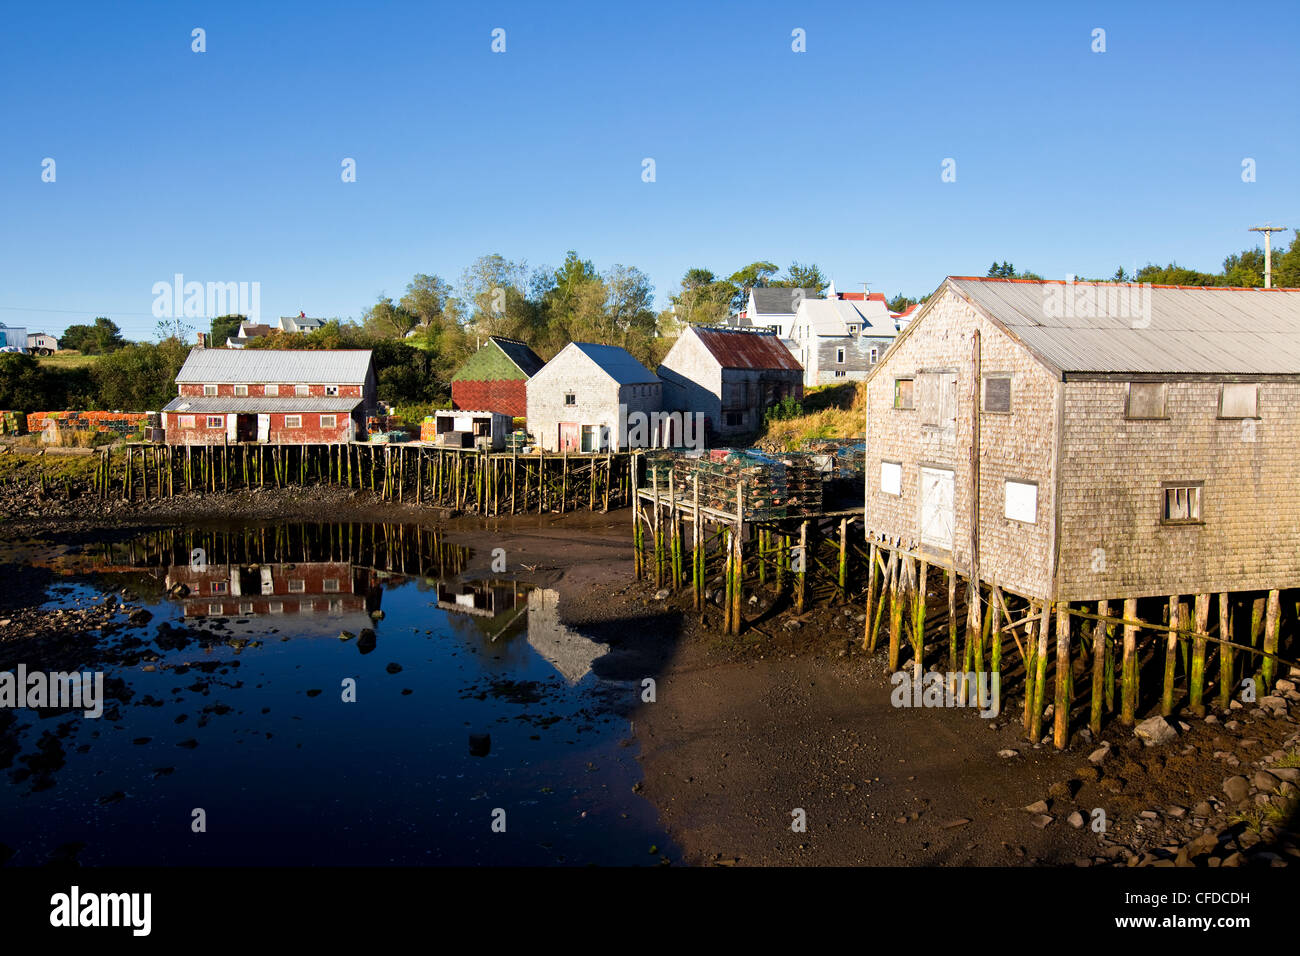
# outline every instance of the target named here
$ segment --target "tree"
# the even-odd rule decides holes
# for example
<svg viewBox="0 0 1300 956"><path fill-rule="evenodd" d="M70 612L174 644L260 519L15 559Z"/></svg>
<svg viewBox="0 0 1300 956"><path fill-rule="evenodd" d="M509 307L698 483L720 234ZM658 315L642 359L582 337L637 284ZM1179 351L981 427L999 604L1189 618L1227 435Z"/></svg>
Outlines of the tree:
<svg viewBox="0 0 1300 956"><path fill-rule="evenodd" d="M376 337L392 339L401 339L419 324L419 317L401 304L395 304L390 297L380 297L377 303L368 310L363 317L364 328Z"/></svg>
<svg viewBox="0 0 1300 956"><path fill-rule="evenodd" d="M159 410L175 396L175 378L190 351L190 344L172 336L157 343L131 343L106 356L95 364L92 373L97 389L97 399L102 408L136 412Z"/></svg>
<svg viewBox="0 0 1300 956"><path fill-rule="evenodd" d="M463 272L459 287L460 297L467 312L466 321L476 333L484 335L501 335L530 342L545 335L539 300L531 299L527 288L529 280L527 266L523 261L513 262L498 254L479 257Z"/></svg>
<svg viewBox="0 0 1300 956"><path fill-rule="evenodd" d="M731 302L732 310L738 312L746 307L749 289L767 287L772 277L780 270L777 265L768 261L758 260L742 268L731 275L728 280L736 289Z"/></svg>
<svg viewBox="0 0 1300 956"><path fill-rule="evenodd" d="M51 401L51 380L44 367L33 355L22 353L0 353L0 408L26 412L52 410L63 405Z"/></svg>
<svg viewBox="0 0 1300 956"><path fill-rule="evenodd" d="M887 302L887 306L890 311L894 313L900 313L912 305L918 304L921 300L909 297L900 293Z"/></svg>
<svg viewBox="0 0 1300 956"><path fill-rule="evenodd" d="M213 347L223 347L228 339L236 336L242 323L247 320L247 316L239 315L226 315L212 318L210 328L210 342Z"/></svg>
<svg viewBox="0 0 1300 956"><path fill-rule="evenodd" d="M816 295L821 295L829 283L816 264L802 264L796 261L791 264L784 279L770 283L774 286L809 289L814 290Z"/></svg>
<svg viewBox="0 0 1300 956"><path fill-rule="evenodd" d="M1012 263L1005 261L1000 263L995 261L988 271L986 276L997 278L1016 278L1041 280L1042 276L1030 271L1018 272Z"/></svg>
<svg viewBox="0 0 1300 956"><path fill-rule="evenodd" d="M687 270L681 281L679 291L671 297L676 320L683 325L715 325L725 320L730 313L740 291L731 280L718 280L710 270L703 268L692 268Z"/></svg>
<svg viewBox="0 0 1300 956"><path fill-rule="evenodd" d="M126 344L117 325L106 317L97 317L92 325L72 325L66 328L64 334L59 340L59 347L63 349L74 349L85 354L107 354L121 348Z"/></svg>
<svg viewBox="0 0 1300 956"><path fill-rule="evenodd" d="M403 310L416 318L418 325L426 326L445 319L447 306L451 297L451 287L437 275L416 274L399 303Z"/></svg>

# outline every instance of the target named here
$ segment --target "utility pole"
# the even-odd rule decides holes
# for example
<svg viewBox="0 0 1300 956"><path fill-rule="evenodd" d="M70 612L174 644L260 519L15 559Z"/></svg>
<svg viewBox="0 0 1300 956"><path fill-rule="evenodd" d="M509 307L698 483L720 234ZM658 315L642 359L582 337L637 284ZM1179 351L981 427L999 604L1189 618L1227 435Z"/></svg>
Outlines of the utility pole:
<svg viewBox="0 0 1300 956"><path fill-rule="evenodd" d="M1272 289L1271 272L1271 233L1276 232L1287 231L1289 227L1281 226L1277 226L1267 225L1258 227L1251 227L1248 231L1260 232L1264 233L1265 239L1265 252L1266 256L1265 273L1265 289Z"/></svg>

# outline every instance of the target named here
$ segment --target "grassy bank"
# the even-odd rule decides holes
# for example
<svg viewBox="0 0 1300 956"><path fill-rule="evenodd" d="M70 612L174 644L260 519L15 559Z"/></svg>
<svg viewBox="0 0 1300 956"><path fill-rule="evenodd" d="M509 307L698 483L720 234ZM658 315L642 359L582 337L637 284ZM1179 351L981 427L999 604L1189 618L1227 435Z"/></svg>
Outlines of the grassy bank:
<svg viewBox="0 0 1300 956"><path fill-rule="evenodd" d="M788 451L798 449L802 443L808 440L862 438L865 433L865 385L861 383L848 383L840 385L822 386L808 389L802 402L796 406L790 404L775 410L755 443L771 451Z"/></svg>

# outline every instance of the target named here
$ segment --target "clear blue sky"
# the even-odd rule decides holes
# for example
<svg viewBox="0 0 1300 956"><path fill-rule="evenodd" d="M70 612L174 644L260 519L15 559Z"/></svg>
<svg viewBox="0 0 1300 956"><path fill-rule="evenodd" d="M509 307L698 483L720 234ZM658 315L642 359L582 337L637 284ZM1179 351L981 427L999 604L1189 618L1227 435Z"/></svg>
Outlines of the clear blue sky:
<svg viewBox="0 0 1300 956"><path fill-rule="evenodd" d="M1050 276L1103 275L1156 260L1216 271L1224 255L1255 244L1246 227L1265 221L1300 227L1300 109L1295 91L1300 4L1146 3L533 3L147 3L9 4L0 38L0 322L55 331L104 313L138 339L154 333L152 285L182 272L188 281L260 281L262 317L293 314L357 317L382 293L398 297L417 271L454 281L477 255L495 252L536 265L557 265L570 247L602 268L621 262L649 273L662 306L689 266L726 274L755 259L815 262L842 287L925 294L949 274L983 273L995 258ZM343 157L357 160L357 183L340 182ZM207 30L207 53L191 53L192 28ZM506 29L506 54L490 52L494 27ZM1257 182L1241 182L1242 158L1257 161ZM957 182L941 183L941 162L956 159ZM41 182L43 158L56 159L57 182ZM792 53L792 29L806 30L807 53ZM655 159L657 182L641 181L642 158ZM1106 29L1106 53L1090 51L1095 27Z"/></svg>

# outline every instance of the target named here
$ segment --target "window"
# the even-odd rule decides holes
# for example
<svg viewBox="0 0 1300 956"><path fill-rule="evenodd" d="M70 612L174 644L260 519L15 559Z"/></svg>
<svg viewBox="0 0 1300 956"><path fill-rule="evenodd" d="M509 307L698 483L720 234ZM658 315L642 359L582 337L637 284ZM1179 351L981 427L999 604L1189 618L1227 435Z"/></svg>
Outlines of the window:
<svg viewBox="0 0 1300 956"><path fill-rule="evenodd" d="M859 327L855 324L848 324L848 333L851 335L856 335Z"/></svg>
<svg viewBox="0 0 1300 956"><path fill-rule="evenodd" d="M929 372L918 375L917 406L921 414L921 424L941 428L946 430L955 428L957 401L957 384L955 372Z"/></svg>
<svg viewBox="0 0 1300 956"><path fill-rule="evenodd" d="M284 425L285 429L294 428L292 429L301 428L302 422L302 415L285 415Z"/></svg>
<svg viewBox="0 0 1300 956"><path fill-rule="evenodd" d="M843 378L847 377L847 372L843 370L838 370L834 371L834 378Z"/></svg>
<svg viewBox="0 0 1300 956"><path fill-rule="evenodd" d="M271 397L278 397L279 393L279 386L274 384L269 384L264 386L264 396Z"/></svg>
<svg viewBox="0 0 1300 956"><path fill-rule="evenodd" d="M306 385L295 385L295 395L299 397L306 397L310 395L310 386Z"/></svg>
<svg viewBox="0 0 1300 956"><path fill-rule="evenodd" d="M183 428L195 428L195 415L180 415L178 418L178 427Z"/></svg>
<svg viewBox="0 0 1300 956"><path fill-rule="evenodd" d="M726 412L725 417L726 425L730 427L739 427L744 425L744 412Z"/></svg>
<svg viewBox="0 0 1300 956"><path fill-rule="evenodd" d="M842 347L836 348L836 360L837 364L843 364L845 361L846 350Z"/></svg>
<svg viewBox="0 0 1300 956"><path fill-rule="evenodd" d="M214 595L223 595L228 593L228 582L222 581L213 581L210 586L210 593Z"/></svg>
<svg viewBox="0 0 1300 956"><path fill-rule="evenodd" d="M254 612L254 607L252 602L244 602L240 604L239 614L244 615L252 615Z"/></svg>
<svg viewBox="0 0 1300 956"><path fill-rule="evenodd" d="M282 601L273 601L268 603L268 609L269 613L284 613L284 605Z"/></svg>
<svg viewBox="0 0 1300 956"><path fill-rule="evenodd" d="M1011 413L1011 377L1002 375L984 377L984 386L983 410L992 413Z"/></svg>
<svg viewBox="0 0 1300 956"><path fill-rule="evenodd" d="M330 415L326 415L322 414L320 417L320 427L324 429L334 429L337 425L337 416L332 414Z"/></svg>
<svg viewBox="0 0 1300 956"><path fill-rule="evenodd" d="M871 347L869 351L869 359L872 364L877 363L879 358L879 347Z"/></svg>
<svg viewBox="0 0 1300 956"><path fill-rule="evenodd" d="M233 394L238 397L248 397L248 385L233 385Z"/></svg>
<svg viewBox="0 0 1300 956"><path fill-rule="evenodd" d="M339 386L335 385L327 385L325 387L324 394L328 397L337 397L339 394Z"/></svg>
<svg viewBox="0 0 1300 956"><path fill-rule="evenodd" d="M1126 418L1133 420L1150 420L1167 418L1166 407L1167 388L1164 382L1130 382L1128 392Z"/></svg>
<svg viewBox="0 0 1300 956"><path fill-rule="evenodd" d="M1163 486L1162 523L1169 524L1198 524L1202 522L1202 497L1203 481L1167 483Z"/></svg>
<svg viewBox="0 0 1300 956"><path fill-rule="evenodd" d="M895 379L895 385L894 408L899 409L914 409L914 379Z"/></svg>
<svg viewBox="0 0 1300 956"><path fill-rule="evenodd" d="M218 386L214 384L205 384L203 387L203 396L218 396Z"/></svg>
<svg viewBox="0 0 1300 956"><path fill-rule="evenodd" d="M1258 417L1258 386L1254 384L1239 384L1231 383L1222 385L1219 417L1229 419L1245 419Z"/></svg>
<svg viewBox="0 0 1300 956"><path fill-rule="evenodd" d="M587 425L581 426L581 439L580 450L584 453L588 453L596 451L597 434L596 431L597 426Z"/></svg>
<svg viewBox="0 0 1300 956"><path fill-rule="evenodd" d="M1008 480L1005 482L1004 499L1004 516L1009 519L1031 524L1036 523L1037 501L1037 483Z"/></svg>
<svg viewBox="0 0 1300 956"><path fill-rule="evenodd" d="M214 415L210 416L207 416L207 428L212 429L220 429L224 427L224 417L220 415Z"/></svg>
<svg viewBox="0 0 1300 956"><path fill-rule="evenodd" d="M322 582L322 588L323 592L339 592L339 579L335 578L325 578Z"/></svg>
<svg viewBox="0 0 1300 956"><path fill-rule="evenodd" d="M301 579L290 579L288 582L288 591L291 593L306 593L305 580Z"/></svg>
<svg viewBox="0 0 1300 956"><path fill-rule="evenodd" d="M566 406L576 406L576 397L575 393L565 393L564 397Z"/></svg>
<svg viewBox="0 0 1300 956"><path fill-rule="evenodd" d="M898 496L901 495L901 463L882 460L880 472L880 489L882 493Z"/></svg>
<svg viewBox="0 0 1300 956"><path fill-rule="evenodd" d="M223 605L219 603L210 603L208 606L208 612L210 615L221 616L223 609Z"/></svg>

